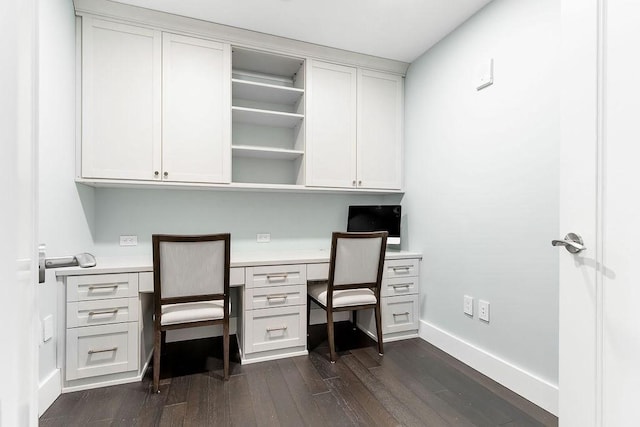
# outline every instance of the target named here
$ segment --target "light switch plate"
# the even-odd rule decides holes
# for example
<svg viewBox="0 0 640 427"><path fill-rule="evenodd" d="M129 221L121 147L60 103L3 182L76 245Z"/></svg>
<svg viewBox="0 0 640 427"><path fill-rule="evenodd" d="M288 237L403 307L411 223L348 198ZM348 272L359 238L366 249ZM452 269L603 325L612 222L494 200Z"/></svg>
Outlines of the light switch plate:
<svg viewBox="0 0 640 427"><path fill-rule="evenodd" d="M477 65L475 72L475 85L477 90L479 91L493 84L493 58L489 58L488 60L483 61Z"/></svg>

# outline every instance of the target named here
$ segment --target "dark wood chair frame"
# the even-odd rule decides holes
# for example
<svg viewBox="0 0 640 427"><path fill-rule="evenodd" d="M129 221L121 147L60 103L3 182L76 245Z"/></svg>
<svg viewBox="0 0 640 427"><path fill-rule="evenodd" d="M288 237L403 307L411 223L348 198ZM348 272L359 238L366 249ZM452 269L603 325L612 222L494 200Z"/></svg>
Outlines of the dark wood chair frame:
<svg viewBox="0 0 640 427"><path fill-rule="evenodd" d="M375 315L378 349L379 354L383 355L382 321L381 316L381 302L380 297L386 247L388 232L357 233L333 232L330 258L329 275L327 281L309 281L309 284L318 283L327 283L327 304L325 306L307 293L307 326L309 326L310 320L311 300L326 311L327 319L327 328L330 351L330 361L335 364L336 356L334 334L334 328L333 313L343 311L352 311L354 330L356 327L356 314L358 310L367 309L374 309ZM373 238L382 238L379 258L378 263L378 269L376 281L368 283L356 283L341 285L334 284L337 245L338 239L370 239ZM360 289L363 288L370 288L374 293L376 300L375 304L352 305L341 307L333 307L333 291L352 289Z"/></svg>
<svg viewBox="0 0 640 427"><path fill-rule="evenodd" d="M230 292L229 285L230 263L230 233L194 236L174 235L166 235L154 234L152 238L154 279L154 339L153 382L154 392L159 392L159 385L161 348L165 342L167 330L222 324L223 328L223 353L224 379L228 381L229 375L229 298ZM209 242L223 240L225 244L224 279L222 294L211 294L180 297L163 298L161 294L160 242ZM165 304L171 304L204 301L212 300L223 300L223 307L224 313L223 318L205 321L180 323L167 325L161 325L161 307Z"/></svg>

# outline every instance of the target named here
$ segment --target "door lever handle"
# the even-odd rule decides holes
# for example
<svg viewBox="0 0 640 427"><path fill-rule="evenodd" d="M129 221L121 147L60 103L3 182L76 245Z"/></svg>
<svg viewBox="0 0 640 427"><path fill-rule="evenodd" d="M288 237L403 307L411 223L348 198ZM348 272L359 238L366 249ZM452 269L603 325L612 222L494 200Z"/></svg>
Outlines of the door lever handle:
<svg viewBox="0 0 640 427"><path fill-rule="evenodd" d="M575 254L580 252L586 249L584 245L583 239L578 234L572 233L568 233L563 240L552 240L552 246L564 246L570 253Z"/></svg>

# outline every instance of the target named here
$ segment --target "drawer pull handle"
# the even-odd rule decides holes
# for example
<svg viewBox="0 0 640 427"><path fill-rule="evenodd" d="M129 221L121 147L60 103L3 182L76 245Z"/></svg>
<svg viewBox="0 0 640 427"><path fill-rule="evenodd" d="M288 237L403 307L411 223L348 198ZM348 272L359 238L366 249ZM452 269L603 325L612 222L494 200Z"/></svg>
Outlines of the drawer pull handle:
<svg viewBox="0 0 640 427"><path fill-rule="evenodd" d="M96 311L91 311L87 314L90 316L99 315L105 315L109 314L111 315L115 315L117 314L119 310L117 309L113 309L115 310Z"/></svg>
<svg viewBox="0 0 640 427"><path fill-rule="evenodd" d="M284 274L271 275L267 275L266 277L267 281L285 281L287 278L287 273L282 273Z"/></svg>
<svg viewBox="0 0 640 427"><path fill-rule="evenodd" d="M403 284L394 284L390 285L394 288L394 290L399 288L404 289L409 289L411 284L407 283Z"/></svg>
<svg viewBox="0 0 640 427"><path fill-rule="evenodd" d="M287 330L288 327L285 325L278 327L272 327L266 328L267 333L268 332L272 332L281 330L283 331Z"/></svg>
<svg viewBox="0 0 640 427"><path fill-rule="evenodd" d="M117 351L118 347L114 347L112 348L96 350L90 350L89 349L88 354L92 354L108 352L113 352Z"/></svg>
<svg viewBox="0 0 640 427"><path fill-rule="evenodd" d="M89 286L88 289L90 291L94 290L111 289L117 289L119 285L117 284L113 284L115 285L97 285Z"/></svg>
<svg viewBox="0 0 640 427"><path fill-rule="evenodd" d="M411 313L407 312L403 312L405 313L393 313L393 316L394 318L398 316L407 316Z"/></svg>
<svg viewBox="0 0 640 427"><path fill-rule="evenodd" d="M285 294L281 294L279 295L267 295L266 298L267 300L276 299L282 299L286 300L288 296Z"/></svg>
<svg viewBox="0 0 640 427"><path fill-rule="evenodd" d="M407 272L407 274L410 270L411 266L394 266L392 268L394 272Z"/></svg>

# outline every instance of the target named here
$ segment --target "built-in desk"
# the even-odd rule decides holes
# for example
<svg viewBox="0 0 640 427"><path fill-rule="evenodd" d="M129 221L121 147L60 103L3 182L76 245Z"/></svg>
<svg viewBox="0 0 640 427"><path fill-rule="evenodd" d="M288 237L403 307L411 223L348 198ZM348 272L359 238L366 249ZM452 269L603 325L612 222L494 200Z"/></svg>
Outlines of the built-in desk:
<svg viewBox="0 0 640 427"><path fill-rule="evenodd" d="M59 311L65 322L60 322L58 352L62 366L64 392L136 381L141 379L152 357L153 339L153 265L150 257L97 258L97 266L87 269L75 267L56 270L57 281L61 284ZM233 288L231 332L236 333L242 364L306 354L306 286L307 280L320 280L328 277L329 250L288 251L231 253L230 284ZM419 300L418 288L421 254L403 251L390 251L386 253L382 291L383 338L385 342L418 336ZM358 326L376 340L373 311L364 311L358 314ZM312 309L312 323L323 322L324 311ZM215 327L205 332L209 336L217 334Z"/></svg>

